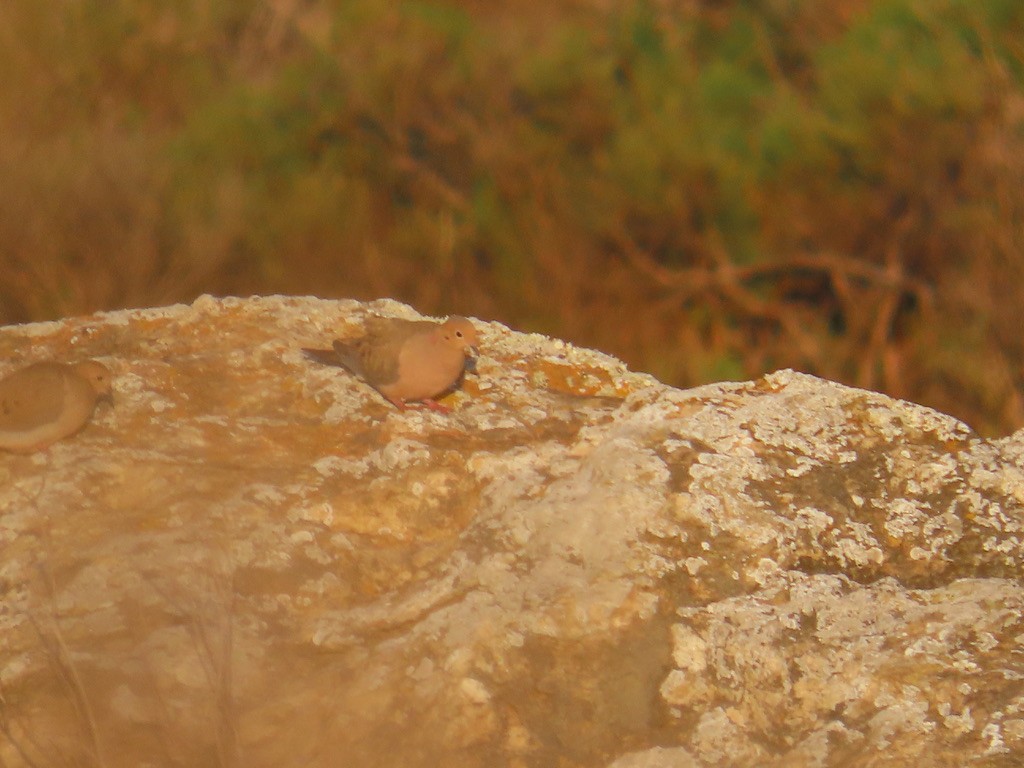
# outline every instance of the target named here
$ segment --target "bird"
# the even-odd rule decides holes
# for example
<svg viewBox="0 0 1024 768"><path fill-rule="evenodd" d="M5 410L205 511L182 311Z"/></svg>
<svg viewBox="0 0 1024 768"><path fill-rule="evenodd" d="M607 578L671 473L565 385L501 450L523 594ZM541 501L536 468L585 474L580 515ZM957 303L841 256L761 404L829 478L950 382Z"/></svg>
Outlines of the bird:
<svg viewBox="0 0 1024 768"><path fill-rule="evenodd" d="M387 400L400 410L405 410L410 403L418 403L433 410L448 414L451 409L435 400L457 387L466 371L474 371L479 337L473 324L466 317L452 316L442 323L428 320L410 320L372 315L366 318L364 335L354 340L334 340L332 349L302 349L308 358L319 362L342 367L375 389Z"/></svg>
<svg viewBox="0 0 1024 768"><path fill-rule="evenodd" d="M38 362L20 369L0 380L0 449L17 453L31 453L45 448L55 442L78 432L90 419L98 402L102 400L113 404L111 373L107 367L93 359L69 365L53 361Z"/></svg>

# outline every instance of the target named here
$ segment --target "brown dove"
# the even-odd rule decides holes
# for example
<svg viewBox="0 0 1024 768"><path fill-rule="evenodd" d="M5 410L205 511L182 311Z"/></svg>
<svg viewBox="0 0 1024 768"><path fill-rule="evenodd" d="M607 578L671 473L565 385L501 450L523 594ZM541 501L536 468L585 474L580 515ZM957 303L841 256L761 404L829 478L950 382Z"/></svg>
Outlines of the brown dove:
<svg viewBox="0 0 1024 768"><path fill-rule="evenodd" d="M455 388L466 370L472 370L478 339L477 331L467 318L454 316L442 323L370 316L365 323L365 335L355 340L336 340L331 350L303 349L307 356L317 361L345 368L375 389L400 410L404 410L408 403L418 402L431 409L447 413L450 409L434 400Z"/></svg>
<svg viewBox="0 0 1024 768"><path fill-rule="evenodd" d="M99 362L88 360L72 365L48 361L35 363L13 373L0 381L0 449L20 453L30 453L47 447L51 444L80 430L90 418L98 401L105 400L112 403L110 371Z"/></svg>

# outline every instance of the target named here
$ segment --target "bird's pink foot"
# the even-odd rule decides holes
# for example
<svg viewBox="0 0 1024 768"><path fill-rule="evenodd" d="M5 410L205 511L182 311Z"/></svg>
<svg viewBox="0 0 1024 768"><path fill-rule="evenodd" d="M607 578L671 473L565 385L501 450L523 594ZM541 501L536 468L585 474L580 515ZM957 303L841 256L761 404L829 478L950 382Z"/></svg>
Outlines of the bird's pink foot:
<svg viewBox="0 0 1024 768"><path fill-rule="evenodd" d="M451 414L451 408L435 401L432 399L425 399L421 401L409 402L399 399L387 398L400 411L404 411L412 409L424 408L445 414Z"/></svg>

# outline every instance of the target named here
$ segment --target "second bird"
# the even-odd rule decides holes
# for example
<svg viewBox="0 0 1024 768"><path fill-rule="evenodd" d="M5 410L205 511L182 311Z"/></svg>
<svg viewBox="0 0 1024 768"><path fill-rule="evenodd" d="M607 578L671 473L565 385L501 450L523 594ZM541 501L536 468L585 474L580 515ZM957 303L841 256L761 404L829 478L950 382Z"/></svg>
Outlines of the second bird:
<svg viewBox="0 0 1024 768"><path fill-rule="evenodd" d="M448 408L435 400L454 389L467 368L471 369L477 352L478 334L471 322L463 317L453 316L443 323L371 316L366 319L364 336L353 340L335 340L332 349L303 349L307 356L317 361L345 368L375 389L400 410L404 410L408 403L418 402L434 410L449 412Z"/></svg>
<svg viewBox="0 0 1024 768"><path fill-rule="evenodd" d="M98 401L105 400L112 403L110 371L99 362L88 360L72 365L48 361L36 363L19 370L0 381L0 450L28 453L45 448L56 441L73 434L82 428L92 415Z"/></svg>

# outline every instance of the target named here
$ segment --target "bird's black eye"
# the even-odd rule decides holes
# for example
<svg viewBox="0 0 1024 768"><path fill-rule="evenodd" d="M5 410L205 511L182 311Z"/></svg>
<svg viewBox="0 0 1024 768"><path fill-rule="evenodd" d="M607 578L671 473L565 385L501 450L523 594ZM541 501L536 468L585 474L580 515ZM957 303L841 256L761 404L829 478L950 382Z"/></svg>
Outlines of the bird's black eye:
<svg viewBox="0 0 1024 768"><path fill-rule="evenodd" d="M456 331L455 333L456 337L461 338L463 337L463 333L460 331Z"/></svg>

